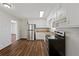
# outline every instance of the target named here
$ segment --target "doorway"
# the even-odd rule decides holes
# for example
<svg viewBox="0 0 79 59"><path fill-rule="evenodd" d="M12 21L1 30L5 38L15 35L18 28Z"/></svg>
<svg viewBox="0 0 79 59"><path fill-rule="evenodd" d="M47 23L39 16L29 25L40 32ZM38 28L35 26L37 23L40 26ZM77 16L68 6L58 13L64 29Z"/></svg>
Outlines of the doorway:
<svg viewBox="0 0 79 59"><path fill-rule="evenodd" d="M16 41L17 37L17 22L15 20L11 20L11 41L12 43Z"/></svg>

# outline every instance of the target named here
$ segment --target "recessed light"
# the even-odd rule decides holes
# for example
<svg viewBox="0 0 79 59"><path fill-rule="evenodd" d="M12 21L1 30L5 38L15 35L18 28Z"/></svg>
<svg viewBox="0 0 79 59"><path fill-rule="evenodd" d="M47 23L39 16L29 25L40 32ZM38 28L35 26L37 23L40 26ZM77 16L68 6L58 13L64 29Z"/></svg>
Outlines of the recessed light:
<svg viewBox="0 0 79 59"><path fill-rule="evenodd" d="M40 17L43 17L44 13L44 11L40 11Z"/></svg>
<svg viewBox="0 0 79 59"><path fill-rule="evenodd" d="M3 6L9 8L13 7L13 5L9 3L2 3Z"/></svg>

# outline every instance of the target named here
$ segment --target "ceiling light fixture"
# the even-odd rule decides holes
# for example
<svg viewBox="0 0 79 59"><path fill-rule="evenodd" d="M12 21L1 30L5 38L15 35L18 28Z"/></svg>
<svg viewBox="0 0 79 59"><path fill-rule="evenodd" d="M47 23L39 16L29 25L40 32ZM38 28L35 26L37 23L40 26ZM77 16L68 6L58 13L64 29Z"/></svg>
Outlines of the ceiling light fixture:
<svg viewBox="0 0 79 59"><path fill-rule="evenodd" d="M3 6L9 8L11 8L13 5L9 3L2 3Z"/></svg>
<svg viewBox="0 0 79 59"><path fill-rule="evenodd" d="M16 23L16 21L15 20L11 20L11 23Z"/></svg>
<svg viewBox="0 0 79 59"><path fill-rule="evenodd" d="M44 11L40 11L40 17L43 17L44 13Z"/></svg>

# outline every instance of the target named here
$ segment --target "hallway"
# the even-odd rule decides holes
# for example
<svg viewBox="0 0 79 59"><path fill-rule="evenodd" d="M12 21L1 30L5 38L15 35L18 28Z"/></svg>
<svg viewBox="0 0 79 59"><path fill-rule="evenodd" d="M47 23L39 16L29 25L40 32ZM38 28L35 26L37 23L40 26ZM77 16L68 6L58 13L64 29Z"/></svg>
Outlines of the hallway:
<svg viewBox="0 0 79 59"><path fill-rule="evenodd" d="M43 40L34 40L36 41L30 40L19 40L17 41L11 45L1 50L0 53L1 56L47 56L47 50L45 48L45 44Z"/></svg>

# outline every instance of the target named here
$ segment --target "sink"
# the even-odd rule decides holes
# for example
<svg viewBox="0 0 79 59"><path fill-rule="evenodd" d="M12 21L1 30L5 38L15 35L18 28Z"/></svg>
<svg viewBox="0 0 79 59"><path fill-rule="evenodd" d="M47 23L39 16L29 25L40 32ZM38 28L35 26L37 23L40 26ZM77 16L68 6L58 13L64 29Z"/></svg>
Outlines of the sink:
<svg viewBox="0 0 79 59"><path fill-rule="evenodd" d="M48 39L55 39L55 36L53 35L51 36L49 36Z"/></svg>

